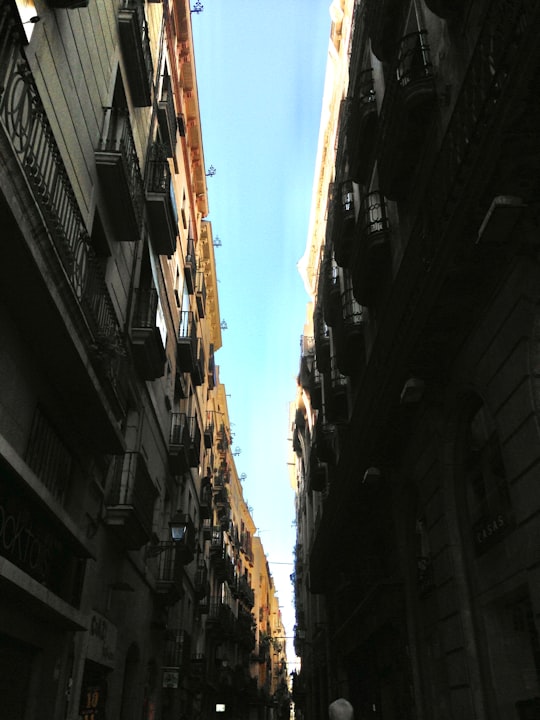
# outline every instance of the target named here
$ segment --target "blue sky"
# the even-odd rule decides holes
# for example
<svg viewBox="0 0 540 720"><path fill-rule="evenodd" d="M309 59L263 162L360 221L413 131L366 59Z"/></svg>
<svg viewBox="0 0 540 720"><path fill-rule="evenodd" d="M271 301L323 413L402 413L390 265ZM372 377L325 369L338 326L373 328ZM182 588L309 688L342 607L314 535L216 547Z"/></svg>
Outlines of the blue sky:
<svg viewBox="0 0 540 720"><path fill-rule="evenodd" d="M204 12L192 15L196 65L206 170L213 166L217 173L207 179L210 213L208 217L222 246L215 247L221 319L227 322L222 348L215 356L227 391L234 446L242 450L235 460L239 474L245 473L244 496L251 508L277 588L288 635L292 635L294 620L292 587L289 579L295 541L294 502L287 469L288 404L295 397L301 338L308 298L296 266L306 245L330 29L329 0L203 0ZM288 650L290 670L293 652Z"/></svg>

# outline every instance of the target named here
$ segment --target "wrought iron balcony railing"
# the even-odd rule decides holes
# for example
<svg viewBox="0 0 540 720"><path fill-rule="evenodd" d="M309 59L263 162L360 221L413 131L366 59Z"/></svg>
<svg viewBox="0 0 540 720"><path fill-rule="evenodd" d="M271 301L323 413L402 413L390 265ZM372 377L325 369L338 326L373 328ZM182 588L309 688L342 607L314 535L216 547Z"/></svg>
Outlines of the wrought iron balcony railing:
<svg viewBox="0 0 540 720"><path fill-rule="evenodd" d="M106 501L107 507L105 522L121 539L127 549L138 549L150 541L152 534L154 504L158 493L149 474L144 457L141 453L132 451L114 458L112 468L112 479Z"/></svg>
<svg viewBox="0 0 540 720"><path fill-rule="evenodd" d="M103 188L104 198L118 239L122 241L133 242L139 239L142 227L144 192L139 162L132 131L128 109L116 107L105 107L102 130L95 156L98 174Z"/></svg>
<svg viewBox="0 0 540 720"><path fill-rule="evenodd" d="M390 231L384 196L378 191L374 191L363 196L357 228L357 235L351 262L351 273L355 298L363 305L368 306L372 304L383 281L384 276L390 257L390 248L389 237Z"/></svg>
<svg viewBox="0 0 540 720"><path fill-rule="evenodd" d="M206 425L204 432L204 444L206 449L211 449L213 445L214 437L214 423L209 420Z"/></svg>
<svg viewBox="0 0 540 720"><path fill-rule="evenodd" d="M337 264L342 267L347 267L349 264L356 218L356 207L353 183L350 179L334 185L335 196L332 203L332 217L331 228L332 228L330 241L333 245L335 259Z"/></svg>
<svg viewBox="0 0 540 720"><path fill-rule="evenodd" d="M206 361L204 348L204 344L202 338L198 337L196 347L196 358L192 373L193 384L200 387L204 382L206 378Z"/></svg>
<svg viewBox="0 0 540 720"><path fill-rule="evenodd" d="M188 470L190 466L190 447L191 443L189 422L185 413L172 413L169 440L169 464L172 472L177 475L180 475Z"/></svg>
<svg viewBox="0 0 540 720"><path fill-rule="evenodd" d="M396 72L397 79L401 88L416 92L420 90L427 81L427 90L431 96L434 91L433 84L433 70L427 38L427 31L420 30L406 35L401 39ZM409 100L409 92L406 96L406 105Z"/></svg>
<svg viewBox="0 0 540 720"><path fill-rule="evenodd" d="M123 0L118 17L118 26L121 44L125 59L125 66L129 82L133 104L138 107L151 105L152 94L153 68L148 29L148 25L145 15L144 0Z"/></svg>
<svg viewBox="0 0 540 720"><path fill-rule="evenodd" d="M332 327L340 320L341 312L340 269L333 254L329 250L333 245L329 245L325 254L321 269L321 273L323 296L322 295L324 320L328 326Z"/></svg>
<svg viewBox="0 0 540 720"><path fill-rule="evenodd" d="M196 300L199 316L200 318L204 318L206 313L206 296L207 296L205 275L203 271L199 270L196 275Z"/></svg>
<svg viewBox="0 0 540 720"><path fill-rule="evenodd" d="M347 143L351 177L358 182L364 182L370 173L378 125L378 115L372 68L360 72L357 76L353 90L353 95L348 100L348 110L346 118Z"/></svg>
<svg viewBox="0 0 540 720"><path fill-rule="evenodd" d="M184 372L193 373L197 359L197 323L193 311L181 311L177 342L177 351L178 369Z"/></svg>
<svg viewBox="0 0 540 720"><path fill-rule="evenodd" d="M182 560L182 550L178 548L174 542L170 541L165 541L156 546L152 546L152 550L157 555L158 571L155 589L157 594L161 597L162 602L167 605L173 605L184 596L183 579L184 572L183 568L185 563Z"/></svg>
<svg viewBox="0 0 540 720"><path fill-rule="evenodd" d="M90 239L70 180L22 46L24 34L13 3L3 2L0 8L0 120L7 137L11 139L13 155L27 181L36 202L41 210L48 233L54 247L51 257L58 257L67 281L92 333L90 347L102 382L118 417L124 417L127 404L127 393L124 382L125 376L124 359L126 354L119 325L101 266L90 244Z"/></svg>
<svg viewBox="0 0 540 720"><path fill-rule="evenodd" d="M195 280L197 269L197 264L195 252L194 238L190 232L187 239L187 249L184 262L184 275L187 288L190 295L194 294L195 286Z"/></svg>
<svg viewBox="0 0 540 720"><path fill-rule="evenodd" d="M342 304L342 316L341 321L336 328L334 336L336 348L336 361L341 375L352 377L359 374L365 365L364 310L355 298L351 281L349 275L341 296Z"/></svg>
<svg viewBox="0 0 540 720"><path fill-rule="evenodd" d="M197 467L200 462L200 455L202 440L202 433L197 415L188 417L188 423L190 440L189 455L190 467Z"/></svg>
<svg viewBox="0 0 540 720"><path fill-rule="evenodd" d="M217 383L217 367L215 361L214 344L210 342L209 349L208 372L207 371L208 385L210 390L214 389Z"/></svg>
<svg viewBox="0 0 540 720"><path fill-rule="evenodd" d="M167 73L163 78L161 96L158 102L158 106L157 113L160 130L165 143L167 153L169 157L173 157L175 153L177 134L177 120L170 76Z"/></svg>
<svg viewBox="0 0 540 720"><path fill-rule="evenodd" d="M152 244L158 254L172 256L176 250L178 231L178 214L166 147L162 144L154 143L150 150L146 168L146 204L151 230Z"/></svg>
<svg viewBox="0 0 540 720"><path fill-rule="evenodd" d="M156 288L139 288L136 292L135 307L131 329L131 338L135 361L140 372L145 380L153 380L163 375L165 370L166 355L161 333L157 325L157 316L159 297Z"/></svg>
<svg viewBox="0 0 540 720"><path fill-rule="evenodd" d="M188 669L191 663L191 635L185 629L179 628L173 628L166 631L165 646L163 660L165 666L171 668L183 668Z"/></svg>
<svg viewBox="0 0 540 720"><path fill-rule="evenodd" d="M325 321L321 305L318 302L314 311L313 323L314 323L316 360L317 369L322 373L326 372L330 366L330 331L328 326Z"/></svg>
<svg viewBox="0 0 540 720"><path fill-rule="evenodd" d="M387 83L381 113L377 152L380 188L386 197L394 200L403 199L414 185L412 177L417 165L421 148L425 142L426 133L432 118L432 112L435 105L436 94L426 30L420 30L403 37L400 43L394 76L390 77Z"/></svg>

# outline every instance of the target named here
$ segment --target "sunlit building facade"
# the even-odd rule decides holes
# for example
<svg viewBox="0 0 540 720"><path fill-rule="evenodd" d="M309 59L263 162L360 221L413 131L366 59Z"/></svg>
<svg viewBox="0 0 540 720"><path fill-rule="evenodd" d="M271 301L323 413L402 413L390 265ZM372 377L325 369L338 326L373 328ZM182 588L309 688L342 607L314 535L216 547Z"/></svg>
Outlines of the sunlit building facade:
<svg viewBox="0 0 540 720"><path fill-rule="evenodd" d="M252 539L255 529L234 466L225 393L214 357L222 342L212 228L210 223L191 25L191 9L188 1L0 0L0 225L4 251L0 269L0 708L2 720L105 718L159 720L215 718L217 705L224 705L224 717L261 717L256 685L250 696L256 632Z"/></svg>
<svg viewBox="0 0 540 720"><path fill-rule="evenodd" d="M538 96L540 8L527 0L470 2L361 0L334 3L329 65L344 61L348 74L336 68L325 92L310 234L302 271L312 299L302 343L297 406L292 432L297 484L296 609L297 652L303 661L293 692L297 717L323 718L329 700L345 695L353 704L358 718L528 720L540 716L540 682L538 513L540 501L535 482L540 454L538 423L538 225L539 173ZM339 44L335 43L338 10L344 11Z"/></svg>

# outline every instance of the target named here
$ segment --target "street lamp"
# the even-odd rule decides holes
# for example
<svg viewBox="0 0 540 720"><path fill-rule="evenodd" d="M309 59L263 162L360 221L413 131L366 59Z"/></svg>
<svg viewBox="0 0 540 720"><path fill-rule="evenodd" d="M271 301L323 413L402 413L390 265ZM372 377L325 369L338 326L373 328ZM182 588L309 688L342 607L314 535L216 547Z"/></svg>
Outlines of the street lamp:
<svg viewBox="0 0 540 720"><path fill-rule="evenodd" d="M146 547L146 557L156 557L169 548L185 543L190 523L189 515L177 511L169 520L169 526L171 541L160 543Z"/></svg>

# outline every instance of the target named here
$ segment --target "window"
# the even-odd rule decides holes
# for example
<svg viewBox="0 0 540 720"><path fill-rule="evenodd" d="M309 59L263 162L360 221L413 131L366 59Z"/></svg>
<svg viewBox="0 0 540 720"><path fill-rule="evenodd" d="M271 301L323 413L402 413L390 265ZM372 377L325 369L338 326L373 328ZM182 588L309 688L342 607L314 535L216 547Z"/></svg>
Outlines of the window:
<svg viewBox="0 0 540 720"><path fill-rule="evenodd" d="M505 470L499 438L495 425L485 406L481 406L473 415L468 425L467 432L465 464L465 488L467 504L473 537L474 547L477 553L483 553L504 537L513 526L512 511Z"/></svg>

